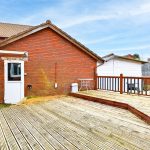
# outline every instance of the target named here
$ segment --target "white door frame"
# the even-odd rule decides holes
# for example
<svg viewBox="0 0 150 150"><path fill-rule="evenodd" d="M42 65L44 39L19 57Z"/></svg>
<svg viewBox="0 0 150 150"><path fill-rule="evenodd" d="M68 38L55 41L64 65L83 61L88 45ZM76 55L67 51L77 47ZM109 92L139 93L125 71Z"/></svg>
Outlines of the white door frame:
<svg viewBox="0 0 150 150"><path fill-rule="evenodd" d="M24 98L24 60L4 60L4 102L9 103L15 104L16 102L15 103L12 99L12 102L7 102L6 97L6 92L8 92L6 88L7 88L7 84L12 83L13 83L15 87L15 83L20 83L21 87L20 85L21 91L20 89L21 92L20 93L16 93L16 94L20 94L20 100ZM21 80L19 81L8 81L8 63L20 63L21 65Z"/></svg>

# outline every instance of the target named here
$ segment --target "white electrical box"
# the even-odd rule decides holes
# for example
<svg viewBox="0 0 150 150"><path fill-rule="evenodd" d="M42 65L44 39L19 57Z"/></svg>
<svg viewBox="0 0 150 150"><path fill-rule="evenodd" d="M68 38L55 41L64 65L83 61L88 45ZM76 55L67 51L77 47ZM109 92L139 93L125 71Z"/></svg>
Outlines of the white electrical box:
<svg viewBox="0 0 150 150"><path fill-rule="evenodd" d="M71 92L73 93L77 93L78 91L78 83L72 83L71 86Z"/></svg>
<svg viewBox="0 0 150 150"><path fill-rule="evenodd" d="M58 88L58 84L56 82L54 85L55 88Z"/></svg>

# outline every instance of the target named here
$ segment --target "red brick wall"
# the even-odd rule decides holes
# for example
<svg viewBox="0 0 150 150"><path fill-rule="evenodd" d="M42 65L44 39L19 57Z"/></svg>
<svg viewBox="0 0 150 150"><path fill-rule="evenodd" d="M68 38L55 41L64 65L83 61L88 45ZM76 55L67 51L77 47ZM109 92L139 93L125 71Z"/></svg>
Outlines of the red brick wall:
<svg viewBox="0 0 150 150"><path fill-rule="evenodd" d="M25 95L39 95L60 94L65 93L70 91L70 86L72 82L77 82L79 78L94 78L94 69L96 65L96 61L90 56L78 48L62 37L55 32L49 29L45 29L38 32L17 41L6 46L0 49L10 50L27 51L29 52L29 58L28 62L25 62L25 73L28 73L25 77ZM4 87L4 73L3 62L1 59L0 64L0 97L1 103L3 99ZM57 63L57 78L58 88L54 90L55 74L55 63ZM27 88L28 84L32 84L33 88L30 92Z"/></svg>

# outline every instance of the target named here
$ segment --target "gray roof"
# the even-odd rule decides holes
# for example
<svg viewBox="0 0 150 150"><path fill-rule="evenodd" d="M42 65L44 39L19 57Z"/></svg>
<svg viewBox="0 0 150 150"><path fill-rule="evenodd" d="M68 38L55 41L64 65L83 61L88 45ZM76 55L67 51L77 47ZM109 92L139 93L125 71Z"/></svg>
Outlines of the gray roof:
<svg viewBox="0 0 150 150"><path fill-rule="evenodd" d="M107 55L103 57L102 58L106 61L108 61L114 58L118 58L128 61L133 61L139 63L143 63L141 64L148 63L146 61L134 59L129 58L125 56L119 56L112 53Z"/></svg>

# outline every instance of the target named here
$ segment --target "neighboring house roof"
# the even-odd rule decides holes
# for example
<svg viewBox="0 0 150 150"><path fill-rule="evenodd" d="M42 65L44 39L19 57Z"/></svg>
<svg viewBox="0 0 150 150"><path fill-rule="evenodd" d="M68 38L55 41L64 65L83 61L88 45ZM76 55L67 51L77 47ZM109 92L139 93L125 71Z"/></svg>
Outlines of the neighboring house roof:
<svg viewBox="0 0 150 150"><path fill-rule="evenodd" d="M130 54L123 56L129 58L131 59L134 59L136 57L134 55Z"/></svg>
<svg viewBox="0 0 150 150"><path fill-rule="evenodd" d="M115 58L119 58L127 61L127 60L135 62L142 63L142 64L147 63L146 61L138 60L129 58L125 56L119 56L112 53L107 55L103 57L102 58L106 61L108 61Z"/></svg>
<svg viewBox="0 0 150 150"><path fill-rule="evenodd" d="M0 43L0 47L2 47L15 41L27 36L32 34L43 29L48 28L52 29L54 31L72 43L81 49L95 59L99 61L99 60L103 62L104 60L99 56L92 51L76 40L69 35L65 32L63 31L59 28L53 24L48 20L47 19L46 23L43 23L37 26L34 26L30 27L32 26L28 27L30 26L26 27L29 28L21 32L16 33L18 34L13 35L10 37L6 39L1 42Z"/></svg>
<svg viewBox="0 0 150 150"><path fill-rule="evenodd" d="M6 23L1 23L0 21L0 37L10 37L14 35L19 33L20 32L24 31L32 27L33 26L25 25L16 24Z"/></svg>

